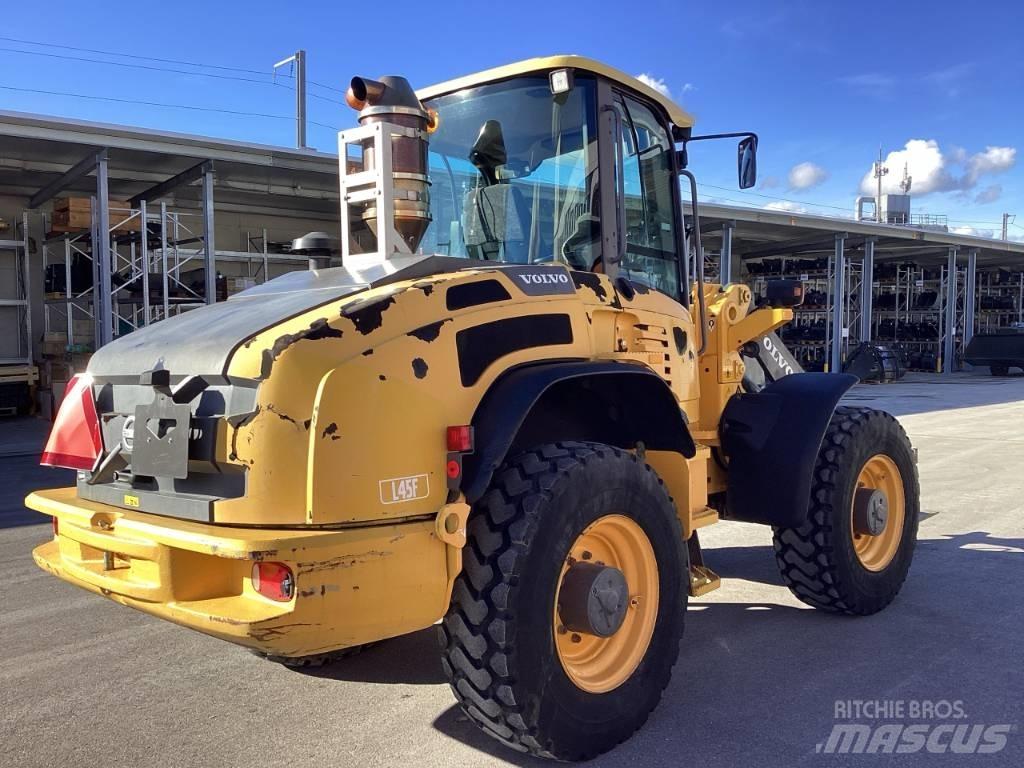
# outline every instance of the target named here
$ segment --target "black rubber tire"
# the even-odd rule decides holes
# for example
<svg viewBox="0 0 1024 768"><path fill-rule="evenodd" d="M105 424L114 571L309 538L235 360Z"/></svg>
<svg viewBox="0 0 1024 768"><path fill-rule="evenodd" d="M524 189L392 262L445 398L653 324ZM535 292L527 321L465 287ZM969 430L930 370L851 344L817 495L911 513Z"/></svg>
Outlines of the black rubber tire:
<svg viewBox="0 0 1024 768"><path fill-rule="evenodd" d="M919 486L913 449L901 425L888 413L868 408L838 407L825 434L815 465L807 521L798 527L772 529L776 560L785 583L801 601L825 611L855 615L870 615L885 608L898 595L910 567L916 542L919 518ZM902 538L893 560L882 570L873 573L862 565L853 548L850 511L857 478L867 460L880 452L888 456L896 463L902 477L906 506Z"/></svg>
<svg viewBox="0 0 1024 768"><path fill-rule="evenodd" d="M990 372L992 376L1003 377L1009 375L1009 366L1001 364L994 364L990 366Z"/></svg>
<svg viewBox="0 0 1024 768"><path fill-rule="evenodd" d="M641 727L660 699L678 655L687 601L688 560L674 506L657 474L633 454L599 443L568 442L544 445L507 461L495 474L492 485L470 513L462 573L455 583L451 607L440 629L443 667L462 710L484 731L511 748L537 756L573 761L585 760L612 749ZM552 621L556 586L567 554L579 534L593 521L612 512L629 516L643 528L654 550L659 570L659 608L649 648L633 675L613 691L596 695L577 688L565 673L557 655Z"/></svg>
<svg viewBox="0 0 1024 768"><path fill-rule="evenodd" d="M336 651L297 657L288 657L269 654L253 649L249 651L254 655L289 668L300 669L316 668L339 662L357 655L379 644L384 641L377 641Z"/></svg>

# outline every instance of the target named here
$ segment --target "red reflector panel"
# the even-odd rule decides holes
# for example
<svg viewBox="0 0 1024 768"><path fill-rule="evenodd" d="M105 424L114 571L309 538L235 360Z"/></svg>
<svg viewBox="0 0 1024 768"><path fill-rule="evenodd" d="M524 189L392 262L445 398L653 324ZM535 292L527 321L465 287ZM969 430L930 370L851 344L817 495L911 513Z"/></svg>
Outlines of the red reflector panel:
<svg viewBox="0 0 1024 768"><path fill-rule="evenodd" d="M64 398L55 418L47 443L42 454L40 464L51 466L90 471L94 469L103 452L101 428L91 388L92 379L89 375L77 374L68 384Z"/></svg>
<svg viewBox="0 0 1024 768"><path fill-rule="evenodd" d="M468 425L463 426L451 426L447 427L447 447L448 451L457 452L467 452L473 450L473 427Z"/></svg>
<svg viewBox="0 0 1024 768"><path fill-rule="evenodd" d="M448 477L455 480L461 473L461 467L458 461L452 460L447 461L446 472Z"/></svg>
<svg viewBox="0 0 1024 768"><path fill-rule="evenodd" d="M275 601L286 602L291 600L294 594L295 582L291 571L286 565L279 563L254 563L252 568L251 579L254 590L266 597Z"/></svg>

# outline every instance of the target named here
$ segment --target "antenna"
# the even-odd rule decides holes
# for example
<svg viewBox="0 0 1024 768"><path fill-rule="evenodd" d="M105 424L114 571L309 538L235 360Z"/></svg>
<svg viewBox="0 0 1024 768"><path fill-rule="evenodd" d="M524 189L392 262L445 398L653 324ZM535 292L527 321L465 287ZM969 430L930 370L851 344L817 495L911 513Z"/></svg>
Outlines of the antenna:
<svg viewBox="0 0 1024 768"><path fill-rule="evenodd" d="M881 223L881 213L882 207L881 203L882 191L882 178L888 174L889 170L883 163L882 146L880 145L879 150L878 161L873 164L873 176L876 180L877 184L877 196L875 202L875 218L877 222Z"/></svg>
<svg viewBox="0 0 1024 768"><path fill-rule="evenodd" d="M912 184L912 178L908 172L908 164L905 163L903 171L903 177L899 185L901 192L905 195L909 195Z"/></svg>

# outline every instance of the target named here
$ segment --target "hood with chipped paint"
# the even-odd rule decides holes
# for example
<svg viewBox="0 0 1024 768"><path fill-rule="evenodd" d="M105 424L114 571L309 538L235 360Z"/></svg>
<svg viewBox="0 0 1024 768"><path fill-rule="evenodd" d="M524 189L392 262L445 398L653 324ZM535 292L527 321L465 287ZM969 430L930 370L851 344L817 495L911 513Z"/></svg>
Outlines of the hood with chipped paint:
<svg viewBox="0 0 1024 768"><path fill-rule="evenodd" d="M329 269L292 272L235 295L227 301L204 306L140 329L116 340L97 351L90 360L89 371L100 382L135 383L141 373L155 369L169 370L173 380L196 373L210 379L225 376L231 355L243 343L257 334L295 316L354 293L389 283L477 266L480 262L446 257L416 255L384 261L351 259L348 265Z"/></svg>

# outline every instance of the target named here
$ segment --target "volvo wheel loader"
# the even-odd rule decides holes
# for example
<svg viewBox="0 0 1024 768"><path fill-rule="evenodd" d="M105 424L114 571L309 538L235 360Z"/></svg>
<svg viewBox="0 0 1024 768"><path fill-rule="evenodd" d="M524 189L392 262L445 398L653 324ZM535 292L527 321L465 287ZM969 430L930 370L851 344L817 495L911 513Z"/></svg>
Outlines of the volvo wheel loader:
<svg viewBox="0 0 1024 768"><path fill-rule="evenodd" d="M359 113L359 126L339 134L341 265L288 274L230 298L138 330L96 351L86 373L69 384L42 462L77 469L76 486L30 494L26 505L53 517L53 538L33 552L40 567L98 595L293 664L315 661L439 623L442 664L456 698L472 722L513 749L564 760L588 759L631 737L658 702L679 654L687 600L719 585L699 546L698 531L725 518L772 526L777 565L796 598L827 612L864 615L881 610L897 595L910 566L918 526L919 494L913 450L898 423L885 412L836 405L854 377L799 372L754 383L742 353L789 320L801 286L782 283L756 299L745 284L705 285L696 181L686 161L694 136L691 117L663 95L625 74L583 57L555 56L505 66L415 92L403 78L353 79L347 100ZM757 137L737 136L740 186L754 184Z"/></svg>

